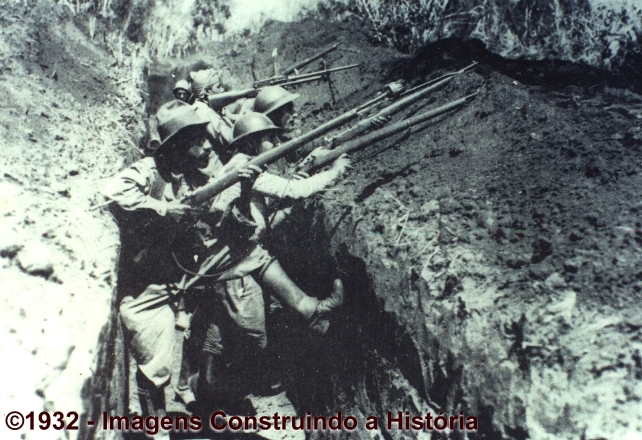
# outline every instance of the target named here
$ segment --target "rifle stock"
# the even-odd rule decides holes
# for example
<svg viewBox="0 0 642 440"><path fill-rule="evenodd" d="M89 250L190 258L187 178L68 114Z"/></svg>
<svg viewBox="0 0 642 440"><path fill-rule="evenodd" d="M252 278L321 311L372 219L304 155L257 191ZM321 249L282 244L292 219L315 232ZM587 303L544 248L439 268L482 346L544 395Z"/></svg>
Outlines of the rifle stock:
<svg viewBox="0 0 642 440"><path fill-rule="evenodd" d="M226 92L214 94L208 96L208 104L213 110L219 111L228 105L242 98L254 97L258 94L259 90L252 88L253 89L239 90L241 91L234 90Z"/></svg>

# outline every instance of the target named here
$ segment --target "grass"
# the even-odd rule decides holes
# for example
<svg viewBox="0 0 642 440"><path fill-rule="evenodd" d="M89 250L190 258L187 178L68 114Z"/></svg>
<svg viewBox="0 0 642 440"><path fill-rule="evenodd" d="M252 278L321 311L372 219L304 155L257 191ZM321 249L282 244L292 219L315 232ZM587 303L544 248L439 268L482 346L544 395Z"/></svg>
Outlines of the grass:
<svg viewBox="0 0 642 440"><path fill-rule="evenodd" d="M633 0L533 0L517 1L495 0L328 0L325 7L336 17L357 16L365 23L374 42L397 48L404 52L412 52L426 44L448 37L475 38L485 42L492 51L509 58L525 57L532 59L553 58L610 68L622 64L627 53L640 51L636 41L642 37L642 4Z"/></svg>

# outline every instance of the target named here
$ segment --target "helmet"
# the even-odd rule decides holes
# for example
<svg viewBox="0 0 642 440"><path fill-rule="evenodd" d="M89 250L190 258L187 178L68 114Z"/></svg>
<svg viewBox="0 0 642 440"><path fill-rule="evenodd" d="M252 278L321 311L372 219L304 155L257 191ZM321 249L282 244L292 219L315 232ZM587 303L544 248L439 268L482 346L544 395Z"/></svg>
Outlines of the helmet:
<svg viewBox="0 0 642 440"><path fill-rule="evenodd" d="M194 72L190 72L190 77L192 81L192 90L195 95L201 94L205 88L215 85L218 85L220 82L220 78L218 72L212 68L207 69Z"/></svg>
<svg viewBox="0 0 642 440"><path fill-rule="evenodd" d="M211 121L198 111L198 107L189 105L179 100L174 100L161 106L156 115L158 123L157 127L160 138L160 143L156 150L161 148L171 138L180 131L188 127L194 126L205 125Z"/></svg>
<svg viewBox="0 0 642 440"><path fill-rule="evenodd" d="M268 114L290 102L292 102L301 95L291 93L279 86L269 86L271 87L266 87L261 90L256 97L254 105L254 111L263 114Z"/></svg>
<svg viewBox="0 0 642 440"><path fill-rule="evenodd" d="M182 89L188 92L188 93L191 92L191 87L189 83L186 80L182 79L178 81L177 81L173 90L174 94L178 89Z"/></svg>
<svg viewBox="0 0 642 440"><path fill-rule="evenodd" d="M238 119L233 128L233 138L232 143L236 143L237 141L255 133L270 131L280 131L282 129L274 125L270 119L263 114L254 112L249 112Z"/></svg>

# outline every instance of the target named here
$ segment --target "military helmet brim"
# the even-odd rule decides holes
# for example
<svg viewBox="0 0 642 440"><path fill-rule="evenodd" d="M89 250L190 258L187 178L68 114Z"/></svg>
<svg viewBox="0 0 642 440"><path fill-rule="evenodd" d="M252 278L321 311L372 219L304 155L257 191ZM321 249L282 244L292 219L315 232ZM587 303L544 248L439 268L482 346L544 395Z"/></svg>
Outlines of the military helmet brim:
<svg viewBox="0 0 642 440"><path fill-rule="evenodd" d="M186 108L176 112L176 115L170 119L158 124L158 131L161 141L156 151L162 150L169 142L175 138L177 134L191 128L196 128L207 124L211 121L195 107L186 105Z"/></svg>
<svg viewBox="0 0 642 440"><path fill-rule="evenodd" d="M286 96L277 101L271 105L268 109L268 110L261 112L264 114L268 115L273 112L287 104L294 101L296 99L301 96L298 94L291 94L288 96Z"/></svg>
<svg viewBox="0 0 642 440"><path fill-rule="evenodd" d="M284 131L284 129L279 127L274 126L276 127L269 127L248 133L243 134L238 137L234 139L230 142L230 145L238 145L238 142L248 138L250 136L258 134L256 133L275 132L279 133L283 131Z"/></svg>
<svg viewBox="0 0 642 440"><path fill-rule="evenodd" d="M233 145L238 145L238 142L246 139L251 135L269 132L281 132L283 129L277 126L271 121L269 117L261 113L253 112L248 112L236 121L233 130L233 139L231 143Z"/></svg>

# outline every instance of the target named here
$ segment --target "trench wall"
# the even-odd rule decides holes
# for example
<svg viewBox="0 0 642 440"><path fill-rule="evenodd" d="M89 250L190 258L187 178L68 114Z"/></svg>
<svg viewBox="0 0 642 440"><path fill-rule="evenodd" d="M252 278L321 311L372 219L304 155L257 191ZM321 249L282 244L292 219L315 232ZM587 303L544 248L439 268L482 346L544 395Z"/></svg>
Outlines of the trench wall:
<svg viewBox="0 0 642 440"><path fill-rule="evenodd" d="M139 155L138 144L144 134L145 106L143 62L125 46L122 58L93 42L75 26L67 8L48 1L36 2L5 2L1 11L0 88L5 98L1 107L0 224L0 292L3 342L0 347L2 355L2 439L31 439L118 438L118 434L88 428L86 422L89 418L97 420L103 410L123 415L125 390L121 333L115 319L116 264L118 253L118 232L100 192L107 179ZM35 412L37 418L40 411L78 413L77 430L30 430L28 424L11 431L4 425L4 415L12 411Z"/></svg>

